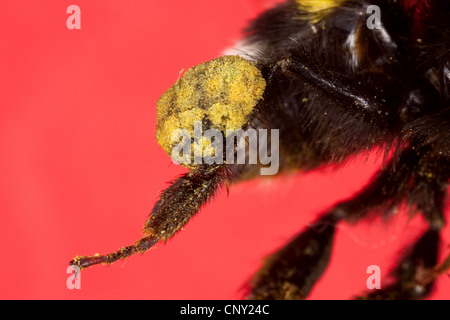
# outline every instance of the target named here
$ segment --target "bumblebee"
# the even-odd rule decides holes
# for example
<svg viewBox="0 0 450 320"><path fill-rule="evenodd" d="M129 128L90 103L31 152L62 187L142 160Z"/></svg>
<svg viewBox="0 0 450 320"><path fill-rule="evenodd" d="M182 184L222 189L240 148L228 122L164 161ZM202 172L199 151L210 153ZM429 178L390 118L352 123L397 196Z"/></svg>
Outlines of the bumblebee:
<svg viewBox="0 0 450 320"><path fill-rule="evenodd" d="M144 227L145 237L111 254L75 257L70 263L83 269L99 263L109 264L137 253L143 253L157 243L166 241L175 235L219 190L248 179L258 178L267 166L262 157L253 162L249 149L242 154L245 161L233 162L218 151L228 148L235 157L243 147L217 138L220 134L229 138L228 130L276 130L279 139L265 137L272 156L277 155L277 175L300 171L305 172L326 166L342 164L356 155L379 149L384 153L384 164L367 185L352 198L339 203L326 212L282 248L267 259L251 281L247 299L305 299L327 266L333 246L334 233L339 222L353 223L376 216L389 217L400 207L408 207L410 213L422 215L429 227L417 241L407 248L392 273L392 281L387 287L360 295L359 299L424 299L431 293L436 279L450 268L450 255L439 262L440 233L446 222L444 217L450 172L450 2L431 0L416 1L410 0L289 0L261 14L249 24L238 49L189 69L158 101L156 138L160 145L173 159L178 140L172 137L179 128L187 138L183 146L190 150L177 160L190 169L188 173L175 180L160 195ZM197 123L202 131L214 130L214 139L192 138ZM216 161L196 161L196 154L213 154ZM379 14L378 18L373 16L373 7Z"/></svg>

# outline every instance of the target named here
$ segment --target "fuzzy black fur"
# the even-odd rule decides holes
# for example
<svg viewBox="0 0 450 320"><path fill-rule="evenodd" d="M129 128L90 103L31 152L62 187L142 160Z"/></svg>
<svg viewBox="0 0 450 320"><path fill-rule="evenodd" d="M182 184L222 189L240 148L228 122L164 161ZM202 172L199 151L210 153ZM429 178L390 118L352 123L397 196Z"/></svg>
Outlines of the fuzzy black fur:
<svg viewBox="0 0 450 320"><path fill-rule="evenodd" d="M286 157L294 157L297 161L286 161L305 169L343 162L356 154L384 146L386 152L394 151L394 156L374 178L371 183L353 198L339 204L322 217L332 216L352 222L378 214L388 215L394 209L405 203L413 212L420 212L430 222L430 229L399 264L393 275L393 285L365 298L417 299L426 297L431 291L433 277L425 283L417 282L420 267L430 270L436 266L440 229L445 223L444 212L450 173L450 134L448 84L450 9L446 2L420 3L413 5L405 2L383 1L371 1L371 5L379 5L382 13L382 31L366 29L366 1L349 1L313 26L303 20L288 19L294 14L308 16L308 13L298 13L295 1L288 1L256 19L247 30L249 42L260 47L259 59L264 61L262 69L270 82L259 115L269 118L270 128L280 128L281 150L287 150ZM255 299L304 298L312 287L304 281L319 276L317 271L324 269L322 256L330 249L325 245L316 254L316 260L292 253L303 250L304 245L297 243L300 239L314 241L318 236L316 231L307 230L268 260L252 282L249 297ZM334 234L329 225L322 234L328 244ZM287 266L296 272L282 272ZM348 43L348 39L354 40L352 47ZM303 275L297 279L292 274Z"/></svg>

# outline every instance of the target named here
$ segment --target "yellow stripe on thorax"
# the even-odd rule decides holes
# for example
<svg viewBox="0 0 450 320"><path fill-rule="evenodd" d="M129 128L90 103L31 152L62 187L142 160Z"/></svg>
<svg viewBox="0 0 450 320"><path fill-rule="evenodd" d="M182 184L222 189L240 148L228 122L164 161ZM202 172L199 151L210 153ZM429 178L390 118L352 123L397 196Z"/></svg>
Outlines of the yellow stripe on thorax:
<svg viewBox="0 0 450 320"><path fill-rule="evenodd" d="M323 19L330 11L342 5L346 0L296 0L298 7L298 9L308 14L307 19L314 23L316 23Z"/></svg>

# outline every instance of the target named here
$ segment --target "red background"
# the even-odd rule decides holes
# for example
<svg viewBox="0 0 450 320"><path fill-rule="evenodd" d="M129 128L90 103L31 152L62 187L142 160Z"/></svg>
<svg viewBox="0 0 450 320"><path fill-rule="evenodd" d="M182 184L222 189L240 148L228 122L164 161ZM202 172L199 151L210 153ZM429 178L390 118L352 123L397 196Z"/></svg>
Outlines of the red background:
<svg viewBox="0 0 450 320"><path fill-rule="evenodd" d="M171 0L161 1L22 1L0 2L0 207L1 212L0 299L232 299L241 297L240 288L259 266L263 257L277 248L337 201L350 196L369 180L381 161L373 157L352 162L336 173L330 170L293 177L283 177L272 182L252 181L232 188L229 197L223 192L166 245L159 245L142 256L137 255L108 267L96 266L81 273L81 290L69 290L66 286L68 262L76 255L110 252L132 243L141 236L142 225L165 183L186 170L173 164L155 141L156 102L160 95L175 82L181 70L215 57L237 40L245 23L273 1L256 0L198 1ZM343 224L338 228L332 260L324 275L312 292L310 299L346 299L365 290L368 265L379 264L383 278L403 248L426 228L419 217L409 222L403 214L387 225L379 221L371 225L364 223L354 227ZM81 8L81 30L67 30L67 6L75 4ZM444 276L439 281L433 299L450 298L450 279ZM443 250L448 253L450 233L446 226Z"/></svg>

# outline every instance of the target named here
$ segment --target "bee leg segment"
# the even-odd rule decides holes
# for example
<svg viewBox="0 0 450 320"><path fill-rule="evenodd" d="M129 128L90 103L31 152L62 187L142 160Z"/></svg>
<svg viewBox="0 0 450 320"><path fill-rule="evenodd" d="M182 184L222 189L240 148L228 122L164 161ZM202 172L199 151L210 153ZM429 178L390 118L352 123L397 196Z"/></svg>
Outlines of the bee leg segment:
<svg viewBox="0 0 450 320"><path fill-rule="evenodd" d="M414 187L410 189L404 197L408 206L419 211L429 223L429 228L416 243L406 250L399 262L390 274L389 280L381 289L368 292L363 296L356 297L360 299L376 300L387 299L414 300L423 299L430 295L433 289L435 280L442 274L447 272L450 268L450 254L439 264L438 259L441 242L440 235L442 228L445 224L444 213L447 194L448 168L448 161L441 162L423 152L423 156L414 164L410 162L410 167L415 168L415 173L413 170ZM441 178L433 180L429 174L430 169ZM403 159L410 159L407 153Z"/></svg>
<svg viewBox="0 0 450 320"><path fill-rule="evenodd" d="M163 241L167 241L171 237L184 226L217 191L221 187L228 189L228 183L232 180L231 176L224 165L203 165L178 179L168 188L163 191L155 205L144 227L144 233L156 235Z"/></svg>
<svg viewBox="0 0 450 320"><path fill-rule="evenodd" d="M371 300L413 300L426 298L432 291L435 279L441 274L446 272L450 267L450 254L443 263L437 266L438 256L438 251L440 243L440 230L431 227L427 232L425 232L417 242L407 251L408 253L400 261L397 267L392 271L390 275L393 280L383 288L376 290L372 290L364 296L357 297L358 299Z"/></svg>
<svg viewBox="0 0 450 320"><path fill-rule="evenodd" d="M84 268L100 263L105 264L110 264L120 259L124 259L136 253L143 253L160 241L165 242L184 226L218 190L220 186L228 187L228 183L231 179L224 167L219 165L212 166L202 166L177 179L166 189L161 194L159 199L156 203L145 225L144 230L148 235L140 239L133 245L124 247L113 253L104 255L84 256L77 256L69 264Z"/></svg>
<svg viewBox="0 0 450 320"><path fill-rule="evenodd" d="M122 248L115 252L103 255L83 256L79 256L75 257L71 262L70 260L70 265L77 266L82 269L98 264L110 264L120 259L125 259L130 256L138 252L142 253L150 248L158 242L160 239L152 235L150 235L140 239L133 245L128 246Z"/></svg>
<svg viewBox="0 0 450 320"><path fill-rule="evenodd" d="M386 294L379 292L381 298L422 298L429 294L434 280L438 274L445 272L450 266L450 256L441 265L437 266L437 251L439 244L439 233L444 223L443 215L448 177L448 163L444 161L440 163L423 149L419 152L412 148L403 152L398 159L393 160L375 176L372 182L351 199L341 202L320 218L315 223L280 250L267 259L261 270L257 273L250 284L251 290L248 299L305 299L327 266L331 251L335 226L341 219L349 223L354 223L373 214L383 214L388 216L392 209L404 203L420 212L430 224L430 228L411 250L411 253L402 260L395 272L396 281ZM431 164L434 169L439 168L442 172L434 172L445 177L438 184L427 175ZM412 284L418 285L412 289Z"/></svg>
<svg viewBox="0 0 450 320"><path fill-rule="evenodd" d="M339 217L333 213L329 213L320 218L303 232L296 237L284 247L266 260L263 267L255 276L251 284L251 291L247 298L253 300L296 300L306 298L315 283L322 274L326 267L330 257L335 229L335 225L339 221Z"/></svg>
<svg viewBox="0 0 450 320"><path fill-rule="evenodd" d="M284 247L267 259L262 268L255 276L250 285L251 291L247 299L306 299L312 288L324 271L329 261L336 224L343 219L354 222L368 215L371 210L389 200L393 195L384 193L385 180L389 174L384 170L375 180L361 191L353 198L338 204L309 227Z"/></svg>

